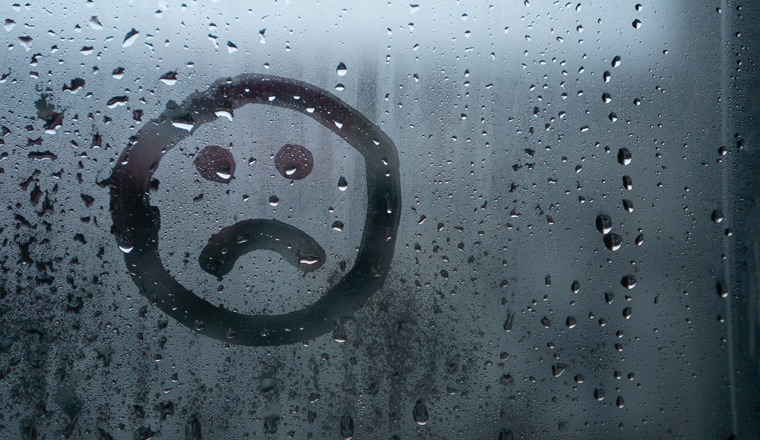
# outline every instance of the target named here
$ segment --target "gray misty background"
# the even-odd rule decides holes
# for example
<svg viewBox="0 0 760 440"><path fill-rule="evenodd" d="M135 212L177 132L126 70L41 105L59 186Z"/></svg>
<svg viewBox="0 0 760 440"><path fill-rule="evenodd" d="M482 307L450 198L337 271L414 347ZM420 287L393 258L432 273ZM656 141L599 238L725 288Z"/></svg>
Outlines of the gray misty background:
<svg viewBox="0 0 760 440"><path fill-rule="evenodd" d="M759 5L730 2L543 1L463 2L107 2L5 4L2 12L0 189L3 195L0 229L0 438L129 438L339 438L502 439L513 438L751 438L758 435L758 327L757 152L758 81L754 66ZM111 229L108 188L101 186L132 136L166 107L217 80L247 72L266 73L305 81L330 92L363 113L394 140L400 155L403 209L394 259L387 282L353 318L308 344L267 348L233 346L194 334L152 306L132 282ZM204 126L163 158L150 201L161 209L163 263L180 282L209 301L246 313L285 313L310 304L341 276L340 261L352 265L361 236L366 202L363 159L341 139L303 116L281 109L250 106ZM305 230L328 251L325 266L305 277L275 254L261 251L245 256L222 282L198 269L197 258L211 234L240 219L275 218ZM201 179L192 159L206 144L230 148L238 168L229 186ZM314 172L293 185L274 170L274 154L286 143L304 144L315 154Z"/></svg>

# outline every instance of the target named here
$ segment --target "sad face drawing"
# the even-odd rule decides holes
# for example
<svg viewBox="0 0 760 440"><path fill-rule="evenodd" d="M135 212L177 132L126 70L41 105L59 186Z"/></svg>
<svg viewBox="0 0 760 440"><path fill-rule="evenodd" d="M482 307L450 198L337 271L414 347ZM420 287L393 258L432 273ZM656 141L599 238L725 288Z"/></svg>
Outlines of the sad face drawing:
<svg viewBox="0 0 760 440"><path fill-rule="evenodd" d="M236 344L254 346L282 345L311 340L333 329L336 321L353 314L384 284L393 256L401 208L399 161L396 147L390 138L358 111L331 94L307 83L270 75L244 74L233 78L219 80L203 91L195 92L179 105L170 101L163 113L144 127L122 153L109 179L113 233L124 256L131 277L141 293L172 318L203 335ZM159 207L151 204L151 186L162 158L182 141L195 133L202 125L222 117L232 120L233 111L249 104L275 106L310 118L329 130L355 149L364 160L366 180L366 212L354 264L314 302L301 309L281 314L244 314L211 304L195 286L183 285L168 272L159 252L161 223ZM304 273L320 270L326 259L326 251L318 240L293 224L269 218L248 218L221 227L208 240L197 261L198 268L221 279L227 275L246 254L262 250L276 252L287 263ZM223 185L231 182L238 166L229 150L217 145L206 145L195 156L192 169L201 179ZM306 182L317 161L309 147L283 140L281 147L272 152L275 170L285 179ZM261 295L254 282L252 293ZM254 130L256 121L246 121Z"/></svg>

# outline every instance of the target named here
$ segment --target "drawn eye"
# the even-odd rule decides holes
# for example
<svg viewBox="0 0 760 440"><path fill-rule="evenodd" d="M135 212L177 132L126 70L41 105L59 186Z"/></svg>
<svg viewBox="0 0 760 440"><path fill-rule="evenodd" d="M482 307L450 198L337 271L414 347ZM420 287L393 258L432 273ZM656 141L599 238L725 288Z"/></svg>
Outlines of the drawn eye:
<svg viewBox="0 0 760 440"><path fill-rule="evenodd" d="M235 168L235 162L233 156L228 150L221 147L212 145L213 146L206 146L198 155L193 162L201 176L207 180L222 183L229 183L234 176Z"/></svg>
<svg viewBox="0 0 760 440"><path fill-rule="evenodd" d="M279 150L274 159L276 168L281 175L286 178L296 180L301 180L309 175L313 168L313 156L310 150L303 146L294 144L286 144Z"/></svg>

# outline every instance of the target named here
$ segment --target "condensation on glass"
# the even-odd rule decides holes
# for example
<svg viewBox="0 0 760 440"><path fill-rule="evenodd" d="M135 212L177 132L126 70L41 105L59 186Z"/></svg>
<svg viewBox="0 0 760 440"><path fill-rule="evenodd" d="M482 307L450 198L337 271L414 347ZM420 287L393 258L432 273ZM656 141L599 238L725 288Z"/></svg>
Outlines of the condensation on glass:
<svg viewBox="0 0 760 440"><path fill-rule="evenodd" d="M195 439L258 438L334 439L755 438L759 431L758 371L760 243L758 239L758 26L760 3L732 1L303 2L7 2L2 9L0 152L0 438Z"/></svg>

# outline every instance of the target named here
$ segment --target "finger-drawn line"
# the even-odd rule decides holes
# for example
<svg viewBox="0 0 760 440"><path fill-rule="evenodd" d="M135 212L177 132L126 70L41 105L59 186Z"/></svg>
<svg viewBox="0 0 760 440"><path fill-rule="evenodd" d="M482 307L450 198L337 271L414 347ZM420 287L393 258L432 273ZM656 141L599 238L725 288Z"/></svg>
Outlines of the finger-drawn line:
<svg viewBox="0 0 760 440"><path fill-rule="evenodd" d="M141 292L163 311L184 325L204 335L237 344L259 346L290 344L313 339L330 331L337 320L353 314L384 284L393 257L402 204L401 199L398 151L390 138L359 112L328 92L304 82L270 75L244 74L236 77L217 81L204 91L195 92L179 105L171 100L160 116L143 127L122 153L107 183L110 187L113 232L121 248L128 251L124 256L128 271ZM273 105L299 112L315 120L342 138L363 156L366 163L367 211L359 250L353 267L317 301L300 310L278 315L246 315L212 305L178 282L165 268L159 254L160 209L150 204L150 189L153 176L165 154L204 124L215 120L219 114L232 116L234 110L249 104ZM256 227L266 228L267 223L249 223L249 239L255 239ZM305 251L321 255L311 242L302 236ZM203 262L222 274L229 261L220 261L219 266ZM215 253L209 249L207 256Z"/></svg>

